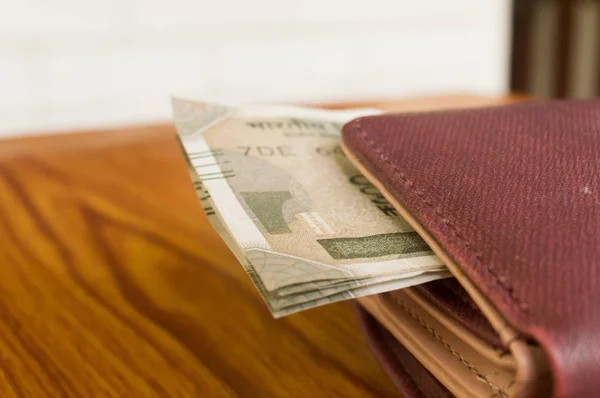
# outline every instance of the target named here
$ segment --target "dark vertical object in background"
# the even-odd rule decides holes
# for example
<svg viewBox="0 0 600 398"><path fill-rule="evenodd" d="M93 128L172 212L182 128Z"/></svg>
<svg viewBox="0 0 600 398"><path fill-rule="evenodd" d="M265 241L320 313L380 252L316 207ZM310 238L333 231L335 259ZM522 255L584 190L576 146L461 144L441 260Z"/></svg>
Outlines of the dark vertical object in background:
<svg viewBox="0 0 600 398"><path fill-rule="evenodd" d="M596 55L596 72L595 70L596 76L596 91L595 95L600 97L600 27L597 28L596 46L597 50ZM597 13L598 17L597 21L600 23L600 10L597 10L598 14Z"/></svg>
<svg viewBox="0 0 600 398"><path fill-rule="evenodd" d="M529 68L528 66L531 61L530 52L531 54L531 30L534 5L534 0L513 0L512 25L512 45L511 68L511 92L525 93L528 88L528 74Z"/></svg>
<svg viewBox="0 0 600 398"><path fill-rule="evenodd" d="M512 32L511 91L536 96L567 97L581 94L582 81L592 78L593 90L584 90L587 94L600 95L600 27L593 34L589 27L589 18L584 18L588 25L581 27L583 12L597 12L596 21L600 21L600 0L513 0ZM597 58L594 69L580 62L593 62L593 56L582 56L581 51L594 52ZM594 40L588 34L595 35L595 44L591 44ZM590 72L596 74L596 79L592 76L588 76ZM553 26L548 29L545 24ZM590 3L596 6L590 8ZM540 35L552 35L547 37Z"/></svg>
<svg viewBox="0 0 600 398"><path fill-rule="evenodd" d="M559 8L557 32L556 36L557 40L557 50L555 53L555 57L557 75L554 80L555 84L553 92L556 97L563 98L568 96L571 58L571 41L573 34L574 0L559 0Z"/></svg>

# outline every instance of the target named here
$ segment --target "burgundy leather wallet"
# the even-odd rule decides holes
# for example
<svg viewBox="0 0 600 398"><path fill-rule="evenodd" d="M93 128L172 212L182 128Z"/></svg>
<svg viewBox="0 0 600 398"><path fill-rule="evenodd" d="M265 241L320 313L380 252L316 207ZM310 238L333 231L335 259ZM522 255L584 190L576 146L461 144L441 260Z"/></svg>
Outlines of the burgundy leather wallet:
<svg viewBox="0 0 600 398"><path fill-rule="evenodd" d="M379 115L355 119L343 128L343 150L422 236L456 277L407 289L359 299L362 320L374 351L400 390L408 397L458 396L463 397L600 397L600 100L529 102L500 107L423 113Z"/></svg>

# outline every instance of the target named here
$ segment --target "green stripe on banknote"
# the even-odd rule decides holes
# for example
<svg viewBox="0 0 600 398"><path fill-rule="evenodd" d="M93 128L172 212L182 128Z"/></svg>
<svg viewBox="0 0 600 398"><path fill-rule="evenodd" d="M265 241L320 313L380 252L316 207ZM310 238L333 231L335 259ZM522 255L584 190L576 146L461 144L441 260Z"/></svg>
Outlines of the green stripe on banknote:
<svg viewBox="0 0 600 398"><path fill-rule="evenodd" d="M430 251L430 249L424 240L415 232L400 232L374 235L362 237L322 239L316 241L335 259L345 259L368 258L396 255L410 254L420 252Z"/></svg>
<svg viewBox="0 0 600 398"><path fill-rule="evenodd" d="M282 210L285 202L292 198L290 192L284 191L274 191L270 192L240 192L243 199L265 229L272 234L281 234L290 233L291 231L284 218Z"/></svg>

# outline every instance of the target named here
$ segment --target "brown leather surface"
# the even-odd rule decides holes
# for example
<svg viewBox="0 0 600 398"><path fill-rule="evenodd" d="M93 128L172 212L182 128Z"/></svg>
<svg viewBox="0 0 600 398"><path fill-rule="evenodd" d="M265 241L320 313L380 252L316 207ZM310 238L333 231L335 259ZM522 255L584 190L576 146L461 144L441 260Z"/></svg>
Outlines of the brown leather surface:
<svg viewBox="0 0 600 398"><path fill-rule="evenodd" d="M344 143L385 187L419 222L481 293L523 337L537 340L547 353L553 373L555 397L592 397L600 395L600 269L600 101L584 101L527 103L495 108L359 118L344 128Z"/></svg>
<svg viewBox="0 0 600 398"><path fill-rule="evenodd" d="M361 325L363 332L367 339L368 346L383 368L400 392L404 398L448 398L453 396L444 386L440 384L432 374L424 367L419 362L413 355L396 340L392 334L367 312L356 304L355 309Z"/></svg>
<svg viewBox="0 0 600 398"><path fill-rule="evenodd" d="M513 384L511 380L510 397L550 397L552 393L552 380L547 358L538 345L526 343L506 322L500 313L479 293L454 262L442 249L439 245L417 221L357 159L342 142L341 146L344 152L363 175L379 189L382 194L398 212L428 244L432 250L448 268L490 322L507 351L491 353L494 347L485 348L485 343L465 330L463 326L454 322L433 306L420 299L419 308L413 308L412 314L423 314L423 308L436 319L421 320L418 324L427 324L425 328L414 327L415 316L406 317L405 305L400 305L400 310L388 300L384 299L387 304L382 303L382 295L373 295L357 299L360 305L369 311L376 318L447 388L455 390L457 395L463 397L469 396L480 397L486 395L472 379L472 374L465 373L463 367L454 367L448 372L448 367L457 357L453 355L449 357L434 340L428 339L425 330L435 337L431 330L437 331L441 337L447 344L441 344L445 348L454 346L452 351L464 354L471 350L455 340L456 336L495 363L504 362L505 354L510 354L514 361L516 373ZM388 296L394 301L405 302L404 295L410 288L396 291ZM496 369L487 369L486 374L495 374ZM456 350L455 342L461 346L460 351ZM480 377L475 377L479 381L485 381ZM452 340L452 345L445 339ZM414 299L420 298L415 294ZM477 373L482 374L480 368ZM507 396L509 391L505 390Z"/></svg>
<svg viewBox="0 0 600 398"><path fill-rule="evenodd" d="M425 297L448 317L453 319L474 334L492 346L498 348L504 348L498 335L472 299L456 279L444 279L427 283L414 288Z"/></svg>

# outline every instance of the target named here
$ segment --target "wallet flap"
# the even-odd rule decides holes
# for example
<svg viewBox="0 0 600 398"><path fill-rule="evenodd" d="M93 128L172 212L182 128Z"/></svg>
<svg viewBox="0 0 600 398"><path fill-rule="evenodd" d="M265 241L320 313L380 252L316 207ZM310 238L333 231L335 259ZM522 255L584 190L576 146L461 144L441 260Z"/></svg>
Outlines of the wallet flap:
<svg viewBox="0 0 600 398"><path fill-rule="evenodd" d="M356 119L344 127L343 145L418 223L457 267L453 272L466 279L522 338L537 341L546 352L552 372L555 395L572 397L597 396L600 392L600 313L597 307L600 299L600 154L600 101L533 102L501 107L416 114L383 115Z"/></svg>

